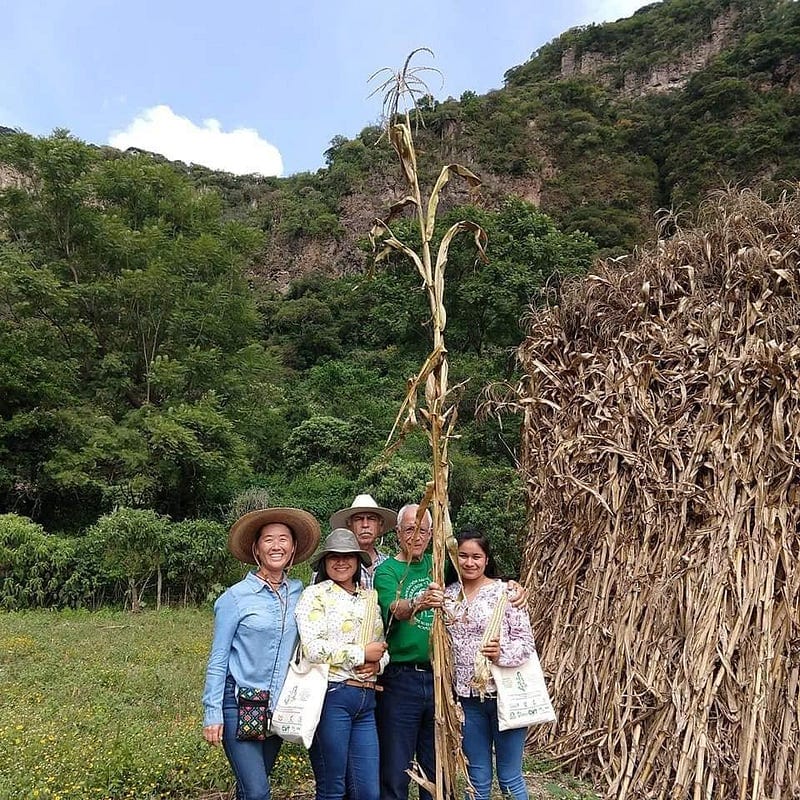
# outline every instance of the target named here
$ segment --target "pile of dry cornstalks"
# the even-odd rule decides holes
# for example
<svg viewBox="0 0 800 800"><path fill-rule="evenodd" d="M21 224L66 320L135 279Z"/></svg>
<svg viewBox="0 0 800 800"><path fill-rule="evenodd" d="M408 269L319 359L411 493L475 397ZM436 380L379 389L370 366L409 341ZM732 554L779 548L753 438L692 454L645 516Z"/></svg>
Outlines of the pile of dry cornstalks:
<svg viewBox="0 0 800 800"><path fill-rule="evenodd" d="M519 356L526 376L515 398L524 415L523 466L530 506L530 528L525 560L535 633L559 719L552 729L534 731L534 745L607 789L609 798L800 798L800 389L800 192L769 205L750 192L729 192L703 207L696 223L626 262L600 264L595 273L563 290L560 306L532 314Z"/></svg>

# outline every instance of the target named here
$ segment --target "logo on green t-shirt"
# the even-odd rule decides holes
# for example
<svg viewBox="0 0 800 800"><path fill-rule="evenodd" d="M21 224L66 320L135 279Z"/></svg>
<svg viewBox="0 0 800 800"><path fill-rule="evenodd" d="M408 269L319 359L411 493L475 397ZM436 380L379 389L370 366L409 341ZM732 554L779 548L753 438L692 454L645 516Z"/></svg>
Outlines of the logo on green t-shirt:
<svg viewBox="0 0 800 800"><path fill-rule="evenodd" d="M403 598L407 599L411 599L420 594L426 590L430 581L429 575L415 578L409 578L403 588ZM430 610L420 611L415 614L411 621L415 625L422 630L429 632L432 628L434 613Z"/></svg>

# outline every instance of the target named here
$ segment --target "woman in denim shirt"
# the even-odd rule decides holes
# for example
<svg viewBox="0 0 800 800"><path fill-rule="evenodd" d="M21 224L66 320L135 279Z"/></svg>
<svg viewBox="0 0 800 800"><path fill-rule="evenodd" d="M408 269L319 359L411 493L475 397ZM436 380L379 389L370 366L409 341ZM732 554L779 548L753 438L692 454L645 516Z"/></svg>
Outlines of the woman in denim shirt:
<svg viewBox="0 0 800 800"><path fill-rule="evenodd" d="M238 560L258 566L242 580L225 591L216 602L213 642L207 668L203 701L204 711L203 736L210 745L222 744L235 776L238 800L270 800L269 776L281 746L281 739L271 734L262 741L237 739L238 693L241 688L268 689L273 705L284 682L297 633L294 611L303 587L301 581L287 577L287 566L305 561L314 551L320 539L320 526L310 513L295 508L273 508L249 512L239 519L230 529L228 548Z"/></svg>

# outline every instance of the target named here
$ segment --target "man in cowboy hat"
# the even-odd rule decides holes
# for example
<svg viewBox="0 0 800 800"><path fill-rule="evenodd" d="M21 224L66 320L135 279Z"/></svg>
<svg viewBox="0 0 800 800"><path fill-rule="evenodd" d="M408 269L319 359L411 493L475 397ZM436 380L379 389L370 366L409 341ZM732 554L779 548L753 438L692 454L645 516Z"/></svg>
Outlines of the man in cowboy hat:
<svg viewBox="0 0 800 800"><path fill-rule="evenodd" d="M360 584L363 589L373 588L373 577L375 569L389 556L376 548L376 541L385 533L395 526L396 514L389 509L380 507L370 494L358 494L350 506L335 512L330 518L331 529L346 528L354 533L361 547L371 559L371 565L362 569Z"/></svg>

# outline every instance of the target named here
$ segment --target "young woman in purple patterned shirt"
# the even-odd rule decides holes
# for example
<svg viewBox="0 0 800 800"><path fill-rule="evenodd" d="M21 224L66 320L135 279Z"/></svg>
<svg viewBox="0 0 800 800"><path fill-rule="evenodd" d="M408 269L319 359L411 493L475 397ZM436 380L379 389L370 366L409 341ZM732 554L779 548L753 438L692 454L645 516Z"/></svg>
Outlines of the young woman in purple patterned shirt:
<svg viewBox="0 0 800 800"><path fill-rule="evenodd" d="M501 624L499 637L483 643L485 631L501 596L508 591L506 582L499 580L488 537L475 530L466 530L456 535L461 581L456 580L448 585L445 592L445 611L453 646L452 653L455 663L455 690L464 711L463 736L463 751L468 760L469 778L475 790L475 800L489 800L493 775L493 750L499 786L504 797L527 800L528 795L522 772L522 760L527 728L498 731L496 688L490 677L485 684L475 688L476 655L482 654L491 661L504 666L518 666L528 660L534 651L533 637L527 611L506 604Z"/></svg>

